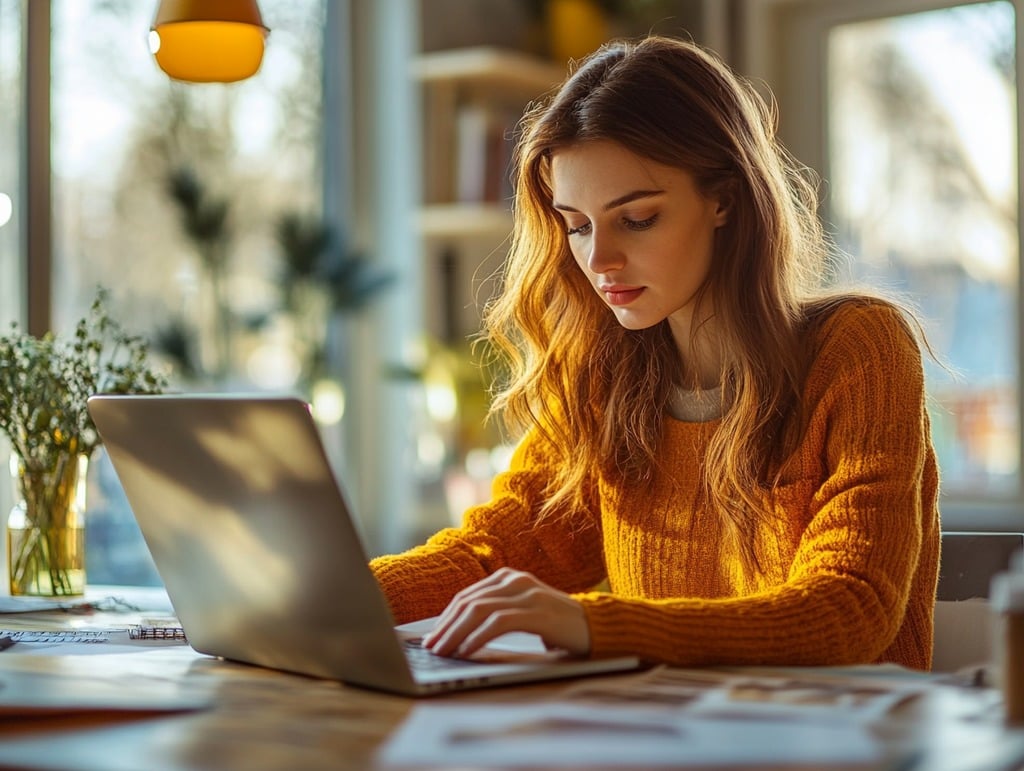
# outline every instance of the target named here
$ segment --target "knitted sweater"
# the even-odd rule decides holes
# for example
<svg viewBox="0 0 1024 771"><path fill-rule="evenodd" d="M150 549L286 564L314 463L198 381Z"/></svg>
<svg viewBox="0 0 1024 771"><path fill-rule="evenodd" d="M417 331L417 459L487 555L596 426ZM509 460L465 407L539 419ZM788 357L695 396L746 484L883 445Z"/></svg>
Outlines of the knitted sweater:
<svg viewBox="0 0 1024 771"><path fill-rule="evenodd" d="M633 653L649 661L681 665L833 665L889 661L919 669L930 669L940 530L937 506L938 472L929 433L920 350L895 310L882 303L845 303L817 328L817 353L805 384L804 397L811 414L801 445L787 462L770 502L777 517L760 528L755 540L763 572L746 576L717 515L700 503L701 465L709 439L720 422L685 423L666 416L662 452L670 472L638 486L595 478L587 492L592 507L569 518L539 523L533 521L556 456L535 432L521 440L508 471L495 478L492 501L467 511L461 528L446 529L404 554L377 558L370 563L399 623L439 614L455 592L504 565L527 571L579 600L585 609L594 658ZM604 579L610 591L592 591Z"/></svg>

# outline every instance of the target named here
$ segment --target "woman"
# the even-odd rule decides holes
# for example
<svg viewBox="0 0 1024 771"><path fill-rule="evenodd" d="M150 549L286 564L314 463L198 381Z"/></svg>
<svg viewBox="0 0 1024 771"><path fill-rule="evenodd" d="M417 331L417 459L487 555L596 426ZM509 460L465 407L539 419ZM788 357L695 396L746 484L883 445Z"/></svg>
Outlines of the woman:
<svg viewBox="0 0 1024 771"><path fill-rule="evenodd" d="M462 528L445 530L403 555L379 557L371 564L399 622L441 614L425 645L441 655L469 655L498 634L516 630L537 633L550 646L593 658L629 653L673 665L829 665L882 662L929 669L939 541L936 462L930 442L917 325L893 303L862 293L826 292L816 286L830 252L816 213L815 188L776 142L772 113L755 91L710 54L685 41L653 37L638 42L609 44L583 62L550 100L527 115L518 147L514 234L502 291L485 314L485 335L510 359L511 375L493 403L507 425L524 432L508 471L496 478L491 502L467 511Z"/></svg>

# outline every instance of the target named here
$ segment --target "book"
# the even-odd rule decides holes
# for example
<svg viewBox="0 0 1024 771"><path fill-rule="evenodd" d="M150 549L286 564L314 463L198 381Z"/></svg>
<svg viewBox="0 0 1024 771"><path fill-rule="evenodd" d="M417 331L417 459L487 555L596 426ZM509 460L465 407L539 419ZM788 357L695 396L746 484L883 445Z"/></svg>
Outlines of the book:
<svg viewBox="0 0 1024 771"><path fill-rule="evenodd" d="M506 107L471 102L459 106L455 119L454 196L458 203L496 203L510 199L513 191L510 179L514 132L519 113Z"/></svg>

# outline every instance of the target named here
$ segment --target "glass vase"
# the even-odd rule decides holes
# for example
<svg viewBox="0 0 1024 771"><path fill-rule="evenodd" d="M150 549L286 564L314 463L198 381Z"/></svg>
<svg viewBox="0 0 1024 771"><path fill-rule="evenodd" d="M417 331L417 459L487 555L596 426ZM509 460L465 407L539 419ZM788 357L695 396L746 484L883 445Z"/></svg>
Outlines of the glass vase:
<svg viewBox="0 0 1024 771"><path fill-rule="evenodd" d="M79 596L85 592L85 530L84 519L88 457L83 454L58 454L47 467L30 466L16 455L12 457L11 466L15 484L16 501L7 522L7 553L10 594L56 597Z"/></svg>

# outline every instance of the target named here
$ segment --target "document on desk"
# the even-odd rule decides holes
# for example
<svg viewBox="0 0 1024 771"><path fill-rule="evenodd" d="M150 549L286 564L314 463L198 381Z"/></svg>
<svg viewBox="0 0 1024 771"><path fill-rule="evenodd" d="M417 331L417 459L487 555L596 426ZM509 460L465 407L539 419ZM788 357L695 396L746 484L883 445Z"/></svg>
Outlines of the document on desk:
<svg viewBox="0 0 1024 771"><path fill-rule="evenodd" d="M396 766L474 767L490 765L498 758L505 767L525 766L552 767L561 765L592 768L609 765L627 767L667 765L674 767L731 764L786 764L871 763L883 759L883 749L862 725L739 720L693 717L672 710L635 708L623 710L555 702L538 705L418 705L382 751L381 761Z"/></svg>
<svg viewBox="0 0 1024 771"><path fill-rule="evenodd" d="M902 679L878 675L845 673L841 667L823 671L809 668L784 672L761 671L698 670L659 667L633 677L604 680L583 681L567 689L562 699L592 706L653 705L677 709L692 716L823 722L859 723L866 724L881 718L898 705L921 694L928 686L928 680L913 677Z"/></svg>
<svg viewBox="0 0 1024 771"><path fill-rule="evenodd" d="M418 705L383 750L383 760L394 765L474 766L499 757L506 766L553 765L656 765L695 766L729 764L788 764L871 763L884 759L884 749L871 732L871 727L897 705L922 693L929 686L924 679L888 677L809 669L775 674L760 671L698 670L659 667L640 674L587 680L569 685L541 705Z"/></svg>

